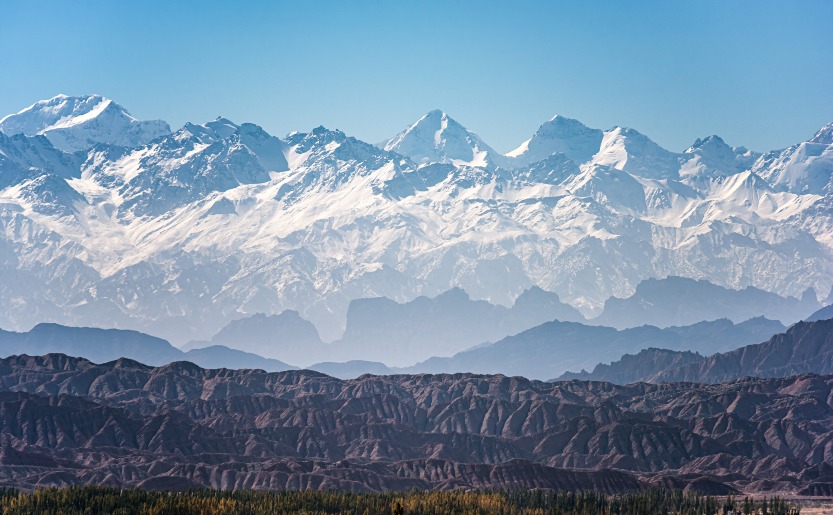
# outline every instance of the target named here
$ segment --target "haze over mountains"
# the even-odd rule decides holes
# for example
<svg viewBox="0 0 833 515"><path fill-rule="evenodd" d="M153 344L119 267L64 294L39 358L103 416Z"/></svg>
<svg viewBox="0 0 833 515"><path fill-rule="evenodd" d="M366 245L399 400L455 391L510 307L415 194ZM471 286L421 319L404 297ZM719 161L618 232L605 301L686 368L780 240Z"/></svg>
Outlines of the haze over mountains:
<svg viewBox="0 0 833 515"><path fill-rule="evenodd" d="M270 371L283 371L296 368L280 361L221 346L210 346L185 352L174 347L165 340L136 331L62 326L55 324L44 323L36 326L29 331L19 333L0 330L0 357L18 354L36 355L58 353L81 357L100 363L110 362L123 358L138 360L151 365L164 365L179 361L188 361L207 368L262 369Z"/></svg>
<svg viewBox="0 0 833 515"><path fill-rule="evenodd" d="M179 361L189 361L204 367L238 369L260 369L272 372L294 369L298 365L344 379L354 378L366 374L441 373L472 372L548 379L571 370L590 369L600 361L615 361L625 354L656 347L673 357L692 350L699 361L707 355L765 341L784 331L784 325L759 317L737 325L726 319L680 327L661 328L645 326L620 331L609 327L590 326L573 322L548 322L493 343L485 342L455 353L442 353L407 366L394 367L379 361L364 360L351 356L358 349L370 354L374 348L359 344L307 342L295 338L304 333L297 328L314 331L313 326L289 311L279 316L253 318L254 326L236 321L218 333L212 342L194 342L192 346L177 349L165 340L134 331L68 327L55 324L39 324L29 331L20 333L0 330L0 357L19 354L36 355L57 353L86 358L98 363L110 362L123 357L159 366ZM641 352L635 359L645 362L629 371L635 381L660 373L657 362L647 361ZM274 330L270 345L254 346L248 332L254 328L258 337L263 326ZM787 368L792 372L826 372L823 360L801 368ZM382 346L371 357L381 359L393 346ZM387 335L394 341L408 326L396 328ZM618 382L618 376L599 376L603 379ZM575 377L597 377L583 373ZM289 331L281 331L282 323ZM636 370L646 370L642 376ZM305 356L306 361L296 360Z"/></svg>
<svg viewBox="0 0 833 515"><path fill-rule="evenodd" d="M626 299L612 298L607 300L602 314L593 319L593 323L620 328L634 327L641 325L689 325L697 322L727 318L737 323L759 316L779 320L788 324L805 318L820 307L814 291L811 287L799 298L782 298L775 294L750 287L740 290L725 289L703 280L698 281L677 277L670 277L662 280L649 279L637 285L635 293Z"/></svg>
<svg viewBox="0 0 833 515"><path fill-rule="evenodd" d="M555 116L517 149L503 156L444 112L431 112L379 147L323 127L279 139L254 125L221 119L171 131L164 122L139 122L115 102L96 95L77 98L58 96L0 120L0 328L23 331L41 322L139 329L179 343L209 339L232 320L261 313L275 316L289 309L315 324L321 340L329 343L343 338L352 299L384 297L402 304L422 296L433 298L457 286L474 299L509 308L522 293L535 285L590 318L600 313L610 297L629 298L644 280L679 276L749 293L748 287L795 299L774 318L788 324L817 309L833 284L832 128L828 125L794 146L761 154L706 136L681 153L665 150L634 129L616 127L602 131ZM639 324L684 325L711 315L706 306L691 320L684 311L628 311L638 318L599 320L620 327Z"/></svg>
<svg viewBox="0 0 833 515"><path fill-rule="evenodd" d="M609 381L624 384L641 381L654 383L680 381L714 383L729 381L743 377L781 377L807 372L823 374L833 374L833 319L798 322L782 334L777 334L765 341L705 357L698 353L660 348L648 348L634 355L627 355L609 364L598 364L592 372L568 373L561 375L557 380L569 380L573 379Z"/></svg>
<svg viewBox="0 0 833 515"><path fill-rule="evenodd" d="M492 374L496 373L544 380L556 377L569 370L589 369L598 363L618 359L624 354L652 347L698 352L709 354L763 341L784 329L779 323L760 318L736 325L725 319L712 322L703 322L690 326L661 329L653 326L644 326L618 331L613 328L555 321L546 323L488 345L482 345L456 354L449 358L432 358L407 369L408 372L450 373L461 371Z"/></svg>
<svg viewBox="0 0 833 515"><path fill-rule="evenodd" d="M434 298L419 297L409 302L400 304L385 298L358 299L351 302L347 315L347 324L344 335L337 341L326 343L321 340L313 324L305 320L295 311L286 311L278 315L266 316L262 314L235 320L214 335L210 342L193 342L182 348L193 349L213 343L305 365L323 361L373 360L400 367L410 365L434 356L447 356L485 342L494 341L551 320L584 321L583 317L573 308L559 301L557 295L533 288L522 293L511 308L473 300L461 289L453 289Z"/></svg>

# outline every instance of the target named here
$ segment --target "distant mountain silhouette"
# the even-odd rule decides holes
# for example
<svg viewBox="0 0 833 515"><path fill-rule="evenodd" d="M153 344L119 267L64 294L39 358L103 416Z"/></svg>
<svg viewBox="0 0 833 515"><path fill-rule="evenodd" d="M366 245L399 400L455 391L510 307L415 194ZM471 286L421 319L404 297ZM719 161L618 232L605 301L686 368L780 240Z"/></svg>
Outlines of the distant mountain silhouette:
<svg viewBox="0 0 833 515"><path fill-rule="evenodd" d="M802 319L821 307L812 289L808 289L801 299L781 296L751 287L740 290L734 290L715 285L707 281L676 277L669 277L664 279L649 279L639 283L633 295L627 298L611 298L606 301L603 313L590 322L600 325L620 328L635 327L646 324L661 327L687 325L706 320L725 318L738 322L760 316L790 324Z"/></svg>
<svg viewBox="0 0 833 515"><path fill-rule="evenodd" d="M213 345L221 345L266 357L294 363L309 363L320 359L326 347L314 325L301 317L297 311L287 310L277 315L258 314L232 321L215 335L209 343ZM198 342L188 346L193 349Z"/></svg>
<svg viewBox="0 0 833 515"><path fill-rule="evenodd" d="M736 348L743 345L764 340L785 329L781 323L758 318L737 325L725 319L695 324L690 326L661 328L646 326L620 330L614 328L562 322L549 322L491 344L478 346L447 358L435 357L403 370L407 372L450 373L456 372L497 373L543 379L555 377L569 370L580 370L591 367L600 362L616 360L623 355L651 347L712 353Z"/></svg>
<svg viewBox="0 0 833 515"><path fill-rule="evenodd" d="M136 331L112 329L104 329L81 327L71 327L49 323L37 324L29 332L12 332L0 330L0 354L7 356L17 354L39 355L50 353L61 353L73 356L83 357L97 363L107 362L123 357L137 360L150 365L160 365L183 359L184 354L165 340Z"/></svg>
<svg viewBox="0 0 833 515"><path fill-rule="evenodd" d="M349 305L345 335L333 345L331 358L337 361L359 359L379 361L396 366L406 366L433 356L448 356L477 344L496 340L551 320L580 321L585 320L577 310L560 302L557 295L535 288L525 291L516 301L512 308L494 305L482 300L473 300L462 289L454 288L434 298L421 297L401 304L385 298L355 300Z"/></svg>
<svg viewBox="0 0 833 515"><path fill-rule="evenodd" d="M591 372L583 371L578 373L570 372L565 373L552 381L584 380L605 381L621 385L639 382L656 382L657 376L668 370L692 363L699 363L707 359L703 355L688 351L679 351L666 349L648 348L634 354L626 354L617 361L607 364L601 363L595 366Z"/></svg>
<svg viewBox="0 0 833 515"><path fill-rule="evenodd" d="M184 352L174 347L165 340L136 331L62 326L58 324L44 323L36 326L28 332L12 332L0 330L0 355L5 356L20 354L36 355L54 353L58 353L85 358L95 363L103 363L125 358L152 365L162 365L179 361L190 361L200 366L213 368L258 369L269 371L279 371L297 368L280 361L268 359L252 354L221 346L213 346Z"/></svg>
<svg viewBox="0 0 833 515"><path fill-rule="evenodd" d="M380 375L388 375L397 373L399 369L393 369L380 362L354 360L345 362L322 362L311 365L306 368L332 376L341 379L350 379L358 377L365 374Z"/></svg>
<svg viewBox="0 0 833 515"><path fill-rule="evenodd" d="M779 377L802 373L833 374L833 319L809 322L800 322L789 328L785 333L776 335L762 343L747 346L725 353L712 355L704 361L683 366L665 371L656 377L656 381L690 381L716 383L747 376L764 377Z"/></svg>
<svg viewBox="0 0 833 515"><path fill-rule="evenodd" d="M825 320L833 318L833 304L824 307L815 312L806 318L805 321L814 321Z"/></svg>
<svg viewBox="0 0 833 515"><path fill-rule="evenodd" d="M353 300L348 309L345 331L342 338L329 344L322 342L313 324L305 320L295 311L286 311L278 315L267 316L261 314L232 321L211 339L212 343L294 363L309 364L320 362L375 361L397 366L407 366L433 356L448 356L475 345L499 339L551 320L585 321L575 308L561 302L556 294L534 287L523 292L511 308L471 299L462 289L455 288L433 298L419 297L403 304L384 297ZM186 348L195 348L208 342L194 342Z"/></svg>
<svg viewBox="0 0 833 515"><path fill-rule="evenodd" d="M693 350L706 354L733 349L752 342L759 342L785 329L779 322L758 318L736 325L725 319L681 327L659 328L648 326L624 330L567 322L550 322L493 343L485 342L449 357L433 357L408 367L392 367L379 361L355 360L317 362L306 367L340 378L353 378L364 374L445 373L467 372L498 373L548 379L570 370L582 370L602 361L613 361L628 353L651 347L680 350ZM186 352L175 348L166 341L140 332L109 329L67 327L56 324L42 324L25 333L0 331L0 355L62 353L101 363L123 358L138 360L154 365L162 365L177 361L189 361L203 367L279 371L297 368L284 361L216 344L190 349ZM290 335L306 337L306 345L286 342L282 344L295 357L325 354L341 344L326 344L315 339L314 327L293 312L280 316L259 316L248 319L222 332L223 338L230 342L254 342L268 350L270 340L257 340L257 335L265 335L264 328L273 330L278 339ZM406 318L405 328L414 321ZM284 331L288 327L296 330Z"/></svg>
<svg viewBox="0 0 833 515"><path fill-rule="evenodd" d="M732 380L747 376L764 377L779 377L802 373L833 374L833 320L818 320L807 322L799 322L783 333L775 335L761 343L744 346L728 352L716 353L707 357L692 353L666 349L646 349L634 355L629 354L609 364L598 364L591 372L567 373L560 376L557 380L577 379L607 381L623 384L641 381L654 382L684 381L714 383Z"/></svg>
<svg viewBox="0 0 833 515"><path fill-rule="evenodd" d="M269 372L278 372L297 368L281 361L234 349L219 345L214 345L203 348L192 349L184 353L183 359L199 365L204 368L254 369L259 369Z"/></svg>

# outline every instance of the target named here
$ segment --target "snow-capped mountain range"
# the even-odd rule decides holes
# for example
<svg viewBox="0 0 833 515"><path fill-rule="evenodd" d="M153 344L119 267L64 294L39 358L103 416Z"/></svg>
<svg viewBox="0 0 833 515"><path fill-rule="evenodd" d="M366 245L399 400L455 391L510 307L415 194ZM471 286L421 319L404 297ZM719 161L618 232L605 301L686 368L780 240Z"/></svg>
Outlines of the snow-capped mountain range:
<svg viewBox="0 0 833 515"><path fill-rule="evenodd" d="M0 328L24 330L41 321L141 329L179 342L208 337L232 319L259 312L270 314L293 308L315 323L326 341L339 338L350 299L380 296L403 301L460 287L473 297L508 306L526 289L536 286L555 293L588 316L596 315L610 296L627 297L643 279L670 276L704 279L729 288L754 287L784 295L801 296L808 287L825 298L833 282L833 125L826 126L806 142L762 154L728 145L716 135L699 140L682 153L666 150L632 128L593 129L557 115L514 151L501 155L445 113L433 110L393 138L375 146L326 127L277 138L256 125L220 119L171 131L165 122L139 122L113 101L94 94L85 98L60 96L40 102L0 122Z"/></svg>

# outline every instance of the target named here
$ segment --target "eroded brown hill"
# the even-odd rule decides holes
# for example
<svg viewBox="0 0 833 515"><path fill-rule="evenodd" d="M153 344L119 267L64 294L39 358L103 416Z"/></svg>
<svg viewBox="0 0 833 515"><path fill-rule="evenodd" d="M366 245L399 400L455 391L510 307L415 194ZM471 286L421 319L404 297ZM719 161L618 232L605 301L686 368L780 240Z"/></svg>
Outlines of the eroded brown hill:
<svg viewBox="0 0 833 515"><path fill-rule="evenodd" d="M371 376L345 381L311 371L206 370L182 361L154 369L126 359L97 366L87 360L54 354L40 357L14 356L0 361L0 482L21 487L91 483L158 488L300 488L362 490L422 488L545 488L618 492L656 484L713 492L750 491L821 491L833 485L833 376L803 375L780 379L747 379L716 385L684 383L619 385L581 381L547 383L512 377L463 374Z"/></svg>

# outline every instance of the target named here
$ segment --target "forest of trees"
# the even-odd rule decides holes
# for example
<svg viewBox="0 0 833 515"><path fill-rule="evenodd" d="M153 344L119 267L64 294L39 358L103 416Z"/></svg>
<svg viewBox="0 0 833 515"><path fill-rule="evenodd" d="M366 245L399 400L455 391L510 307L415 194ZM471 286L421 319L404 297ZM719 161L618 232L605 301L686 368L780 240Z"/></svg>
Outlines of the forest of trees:
<svg viewBox="0 0 833 515"><path fill-rule="evenodd" d="M12 489L0 489L0 513L7 514L166 514L252 514L285 513L325 514L334 513L357 514L543 514L547 513L584 515L637 514L725 515L730 514L799 515L799 508L778 497L759 499L718 498L658 489L612 496L591 492L576 493L532 491L494 492L449 492L427 491L376 493L354 493L335 491L222 491L204 490L175 493L91 486L22 492Z"/></svg>

